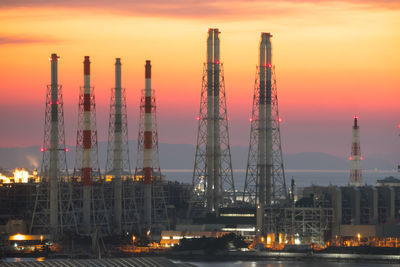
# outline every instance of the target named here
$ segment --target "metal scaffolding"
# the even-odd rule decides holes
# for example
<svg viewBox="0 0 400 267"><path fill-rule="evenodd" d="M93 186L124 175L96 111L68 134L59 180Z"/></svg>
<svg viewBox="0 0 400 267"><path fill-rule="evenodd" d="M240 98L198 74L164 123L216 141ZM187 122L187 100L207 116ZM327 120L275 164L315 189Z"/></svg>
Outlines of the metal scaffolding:
<svg viewBox="0 0 400 267"><path fill-rule="evenodd" d="M309 244L316 244L320 246L324 246L326 241L327 233L332 227L333 217L334 219L333 210L331 206L323 196L314 195L311 205L303 206L295 206L282 209L283 213L280 216L282 220L277 229L286 235L286 239L290 240L294 243Z"/></svg>
<svg viewBox="0 0 400 267"><path fill-rule="evenodd" d="M257 207L259 215L257 233L263 235L267 232L276 232L276 227L275 216L269 213L275 211L271 207L278 204L280 200L287 198L287 194L282 152L280 132L280 120L278 108L278 99L275 72L275 68L272 64L271 55L272 52L270 38L273 36L269 33L262 33L260 45L260 60L257 68L255 81L252 112L250 120L251 124L249 148L243 197L244 204ZM269 210L266 222L263 214L266 208Z"/></svg>
<svg viewBox="0 0 400 267"><path fill-rule="evenodd" d="M42 161L40 173L41 181L36 187L36 193L35 202L30 229L30 233L51 233L56 238L61 235L66 231L77 232L77 222L75 216L74 208L72 204L71 189L66 160L66 155L64 121L62 87L58 83L58 71L57 66L59 58L56 54L52 54L50 59L51 63L51 85L47 86L45 113L45 122L43 146L41 149L42 155Z"/></svg>
<svg viewBox="0 0 400 267"><path fill-rule="evenodd" d="M156 108L155 92L151 88L151 68L150 61L146 61L146 89L142 91L140 106L140 114L137 153L137 160L134 177L137 207L140 218L144 218L140 222L142 232L152 234L161 234L161 230L165 229L169 229L169 223L168 214L163 183L163 177L161 173L159 161L158 133L157 129Z"/></svg>
<svg viewBox="0 0 400 267"><path fill-rule="evenodd" d="M134 183L133 183L130 163L128 137L127 117L127 113L125 88L121 88L121 63L118 57L115 64L115 88L111 89L110 109L109 120L106 171L106 180L111 182L111 188L106 189L106 203L108 211L113 211L110 220L112 224L113 233L119 235L128 232L135 232L139 231L138 226L139 221L137 212Z"/></svg>
<svg viewBox="0 0 400 267"><path fill-rule="evenodd" d="M199 116L197 117L198 121L198 127L197 142L193 175L193 194L190 205L189 214L195 214L200 215L207 211L218 213L219 208L231 205L236 202L236 195L233 177L230 147L229 142L228 120L226 102L225 86L223 65L220 61L219 54L219 29L209 29L207 43L207 63L204 64L203 73Z"/></svg>
<svg viewBox="0 0 400 267"><path fill-rule="evenodd" d="M77 219L79 227L79 233L85 235L90 235L95 232L101 235L110 235L110 230L109 215L106 207L104 195L104 180L101 176L98 159L98 149L95 104L94 88L90 86L90 66L89 57L85 57L84 66L84 86L80 88L78 111L78 123L74 173L72 180L80 184L73 187L74 208L77 214Z"/></svg>

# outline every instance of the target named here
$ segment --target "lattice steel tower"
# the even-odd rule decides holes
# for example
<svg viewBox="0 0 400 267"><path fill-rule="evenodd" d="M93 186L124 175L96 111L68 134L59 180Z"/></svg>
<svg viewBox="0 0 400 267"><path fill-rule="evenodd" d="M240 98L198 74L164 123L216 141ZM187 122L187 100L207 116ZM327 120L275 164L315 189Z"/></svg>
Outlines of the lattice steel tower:
<svg viewBox="0 0 400 267"><path fill-rule="evenodd" d="M132 178L130 163L128 138L127 115L125 88L121 88L121 63L120 58L116 58L115 69L115 88L111 89L110 111L107 152L106 175L107 180L111 179L112 187L108 191L112 194L106 201L108 208L113 211L110 215L112 216L112 227L114 234L120 235L121 233L137 231L138 220L135 199L135 190Z"/></svg>
<svg viewBox="0 0 400 267"><path fill-rule="evenodd" d="M250 140L245 183L244 188L243 201L248 203L253 206L257 205L258 221L258 230L261 235L265 230L264 213L266 208L271 207L287 196L281 144L280 129L280 122L278 108L278 100L275 73L275 68L272 64L271 33L262 33L260 45L259 60L255 82L251 122Z"/></svg>
<svg viewBox="0 0 400 267"><path fill-rule="evenodd" d="M207 61L204 65L203 74L200 107L197 141L193 178L193 190L194 196L192 200L191 209L206 207L209 212L215 212L218 214L220 207L231 205L236 201L229 142L228 123L223 65L220 61L220 42L218 29L209 29L207 41Z"/></svg>
<svg viewBox="0 0 400 267"><path fill-rule="evenodd" d="M66 160L66 154L64 124L62 86L58 84L58 64L59 58L56 54L52 54L49 60L51 61L51 84L47 86L45 114L45 118L44 141L41 150L43 153L40 175L41 180L36 190L36 197L30 229L30 233L51 233L56 238L67 230L76 232L77 226L71 198L71 191Z"/></svg>
<svg viewBox="0 0 400 267"><path fill-rule="evenodd" d="M104 181L101 176L98 160L98 151L95 104L94 88L90 86L90 64L89 57L85 55L84 64L84 86L80 88L78 112L78 123L76 149L75 163L73 179L81 184L74 187L74 201L75 209L79 211L77 216L80 234L89 235L95 231L102 235L107 235L110 231L107 212L104 199Z"/></svg>
<svg viewBox="0 0 400 267"><path fill-rule="evenodd" d="M163 183L163 178L160 169L158 147L158 137L156 115L156 101L154 91L151 87L151 65L150 60L146 60L145 71L145 88L142 92L140 107L140 115L137 154L137 161L134 178L139 189L142 195L137 197L140 214L143 219L142 224L142 231L153 234L154 233L161 234L160 230L169 228L168 214L165 199L165 195Z"/></svg>

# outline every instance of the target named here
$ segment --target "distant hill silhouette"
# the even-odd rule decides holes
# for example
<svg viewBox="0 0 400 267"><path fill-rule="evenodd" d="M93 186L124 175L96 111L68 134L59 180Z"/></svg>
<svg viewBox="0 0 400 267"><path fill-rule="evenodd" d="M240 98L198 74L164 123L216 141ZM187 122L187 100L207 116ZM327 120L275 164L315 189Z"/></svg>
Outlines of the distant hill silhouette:
<svg viewBox="0 0 400 267"><path fill-rule="evenodd" d="M300 169L305 170L309 169L316 170L345 170L350 168L350 162L345 158L340 158L329 154L318 152L303 152L292 154L284 154L284 164L286 169ZM39 146L31 146L29 147L7 148L0 148L0 168L6 169L13 169L17 167L24 167L30 169L39 168L41 163L41 154ZM192 169L194 162L195 146L190 144L174 144L160 143L160 160L161 168L166 169ZM390 157L381 157L370 158L364 157L362 164L363 169L382 169L389 170L396 167L395 163L391 162ZM232 160L233 169L246 169L248 148L243 146L231 146ZM105 168L107 146L106 142L99 142L99 158L101 170ZM129 143L132 169L136 166L136 153L137 141L132 139ZM75 147L69 147L69 152L67 152L68 168L73 170L74 162Z"/></svg>

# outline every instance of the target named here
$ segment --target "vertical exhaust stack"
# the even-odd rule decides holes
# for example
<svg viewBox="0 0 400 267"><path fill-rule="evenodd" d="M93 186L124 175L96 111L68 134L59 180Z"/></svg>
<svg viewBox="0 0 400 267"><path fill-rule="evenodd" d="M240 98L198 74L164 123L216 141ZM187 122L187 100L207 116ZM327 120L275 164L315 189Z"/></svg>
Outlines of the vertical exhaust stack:
<svg viewBox="0 0 400 267"><path fill-rule="evenodd" d="M105 172L106 176L106 180L111 180L113 190L105 190L105 202L109 202L108 212L112 222L112 232L116 235L120 235L127 232L132 233L138 229L138 218L135 195L135 188L133 184L130 162L129 152L127 119L126 92L125 88L122 88L121 75L121 59L116 57L115 64L115 87L111 89L107 152L107 158Z"/></svg>
<svg viewBox="0 0 400 267"><path fill-rule="evenodd" d="M58 62L59 58L56 54L52 54L50 59L51 61L51 100L50 104L51 108L51 119L50 142L50 169L49 173L50 195L50 224L52 232L56 233L58 225L58 176L59 168L58 163L59 125L59 119L58 108L60 103L58 97L59 94L58 89L59 89L58 82Z"/></svg>
<svg viewBox="0 0 400 267"><path fill-rule="evenodd" d="M272 125L272 52L271 39L272 35L269 33L263 33L266 39L266 57L265 61L266 65L265 68L265 78L266 100L266 156L267 154L266 163L266 196L265 196L267 205L270 205L272 200L271 196L273 188L272 185L272 161L273 153L272 142L273 144L272 135L273 128Z"/></svg>
<svg viewBox="0 0 400 267"><path fill-rule="evenodd" d="M271 39L272 35L269 33L261 33L261 39L259 47L259 62L254 89L252 112L250 120L251 124L249 148L243 196L243 200L257 209L257 235L265 236L266 233L276 232L278 228L275 222L274 207L282 200L287 198L286 186L280 132L280 121L278 107L278 100L275 73L275 69L272 65L272 50ZM268 210L268 216L264 215Z"/></svg>
<svg viewBox="0 0 400 267"><path fill-rule="evenodd" d="M221 164L220 159L220 152L221 148L220 139L220 92L220 50L219 29L214 29L214 60L213 64L214 68L214 81L213 79L214 95L213 105L214 111L213 122L214 126L213 128L214 132L213 137L214 145L213 143L214 153L214 166L213 164L214 170L213 169L214 174L214 209L217 215L219 213L219 209L221 202L220 189L221 183L220 166Z"/></svg>
<svg viewBox="0 0 400 267"><path fill-rule="evenodd" d="M261 38L259 54L259 66L260 70L259 75L259 104L258 111L259 117L258 140L258 161L259 183L258 197L257 210L257 234L263 236L265 235L265 221L264 217L266 200L266 163L267 165L266 156L266 140L267 136L266 127L266 62L266 52L267 34L262 33Z"/></svg>
<svg viewBox="0 0 400 267"><path fill-rule="evenodd" d="M168 212L164 194L164 186L159 161L158 138L156 112L156 103L155 94L151 84L151 64L150 60L146 60L145 69L145 88L142 92L140 107L140 115L138 141L137 156L137 161L134 178L134 181L140 183L138 187L143 193L139 199L138 208L143 217L141 225L141 230L142 234L146 233L148 238L156 238L161 235L161 230L169 228Z"/></svg>
<svg viewBox="0 0 400 267"><path fill-rule="evenodd" d="M42 153L42 160L40 172L40 176L41 180L36 187L36 197L32 215L32 219L29 232L35 234L51 233L56 239L67 230L73 232L77 232L77 223L74 210L71 201L71 195L68 171L66 159L66 153L68 150L65 146L64 118L63 107L62 86L58 84L58 65L59 57L53 53L49 59L51 63L51 84L47 85L46 98L44 132L44 137L43 146L40 150Z"/></svg>
<svg viewBox="0 0 400 267"><path fill-rule="evenodd" d="M152 108L151 71L151 67L150 60L146 60L145 71L145 105L144 138L143 165L144 185L145 183L144 194L144 200L145 222L147 225L148 230L150 230L152 223L151 217L152 213L152 207L151 202L152 196L153 156L153 149L152 145L153 141L152 134Z"/></svg>
<svg viewBox="0 0 400 267"><path fill-rule="evenodd" d="M214 149L213 145L214 135L214 128L213 105L214 99L213 90L214 82L213 84L214 75L213 77L214 54L214 48L213 44L214 34L214 30L209 28L208 32L207 45L207 134L206 147L207 175L206 182L207 186L206 193L206 197L207 201L206 204L209 211L213 211L215 206L214 199L214 162L215 164L213 151Z"/></svg>
<svg viewBox="0 0 400 267"><path fill-rule="evenodd" d="M121 95L122 91L121 84L121 63L120 58L116 58L115 69L115 102L114 141L114 153L113 166L115 171L114 184L114 217L115 227L114 232L117 234L121 234L122 230L122 221L121 223L122 215L122 155L122 104Z"/></svg>
<svg viewBox="0 0 400 267"><path fill-rule="evenodd" d="M92 143L91 136L92 138L91 127L91 98L90 75L90 65L89 56L85 56L84 63L84 84L83 107L84 111L83 116L83 146L82 169L83 195L83 222L88 234L91 230L91 194L92 176L91 155Z"/></svg>
<svg viewBox="0 0 400 267"><path fill-rule="evenodd" d="M219 214L219 208L229 206L236 202L236 195L233 177L231 155L229 141L228 122L223 65L220 59L220 30L216 28L214 29L208 29L207 42L207 53L206 62L204 63L199 114L197 118L198 124L197 141L192 183L193 187L192 195L187 213L189 217L202 217L206 212Z"/></svg>
<svg viewBox="0 0 400 267"><path fill-rule="evenodd" d="M350 180L350 184L354 186L361 186L362 182L362 177L361 162L362 158L360 150L360 136L359 132L358 119L358 115L354 116L354 124L352 128L352 134L353 132L352 141L352 146L351 155L349 159L351 160Z"/></svg>

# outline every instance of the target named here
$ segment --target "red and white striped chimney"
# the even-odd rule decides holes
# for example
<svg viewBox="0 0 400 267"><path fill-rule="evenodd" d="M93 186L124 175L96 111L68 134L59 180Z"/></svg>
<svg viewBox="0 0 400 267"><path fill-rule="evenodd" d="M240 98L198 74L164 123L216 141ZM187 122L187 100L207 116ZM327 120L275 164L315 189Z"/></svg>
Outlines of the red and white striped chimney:
<svg viewBox="0 0 400 267"><path fill-rule="evenodd" d="M91 100L90 77L90 65L89 56L85 56L84 63L84 112L83 135L83 146L82 177L84 186L88 186L92 184L91 171L92 173L91 158L91 125Z"/></svg>
<svg viewBox="0 0 400 267"><path fill-rule="evenodd" d="M362 178L361 163L362 158L360 150L360 139L358 121L359 116L354 116L353 135L351 155L349 159L351 160L350 182L350 184L356 186L360 186L362 182Z"/></svg>

